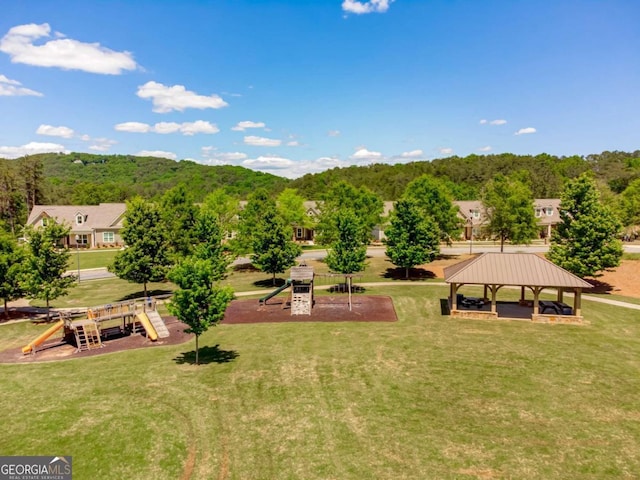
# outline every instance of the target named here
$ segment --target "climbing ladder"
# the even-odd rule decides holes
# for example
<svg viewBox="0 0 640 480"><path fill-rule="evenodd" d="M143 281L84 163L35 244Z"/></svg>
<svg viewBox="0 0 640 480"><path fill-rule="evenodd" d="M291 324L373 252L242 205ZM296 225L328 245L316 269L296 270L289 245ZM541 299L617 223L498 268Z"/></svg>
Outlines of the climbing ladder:
<svg viewBox="0 0 640 480"><path fill-rule="evenodd" d="M147 311L146 313L149 320L158 334L158 338L164 338L169 337L170 333L160 315L157 311Z"/></svg>
<svg viewBox="0 0 640 480"><path fill-rule="evenodd" d="M291 300L291 315L311 315L312 303L313 302L312 291L309 285L294 285Z"/></svg>
<svg viewBox="0 0 640 480"><path fill-rule="evenodd" d="M78 351L88 350L102 347L99 331L96 322L92 320L84 320L71 323L74 331L76 340L77 350Z"/></svg>

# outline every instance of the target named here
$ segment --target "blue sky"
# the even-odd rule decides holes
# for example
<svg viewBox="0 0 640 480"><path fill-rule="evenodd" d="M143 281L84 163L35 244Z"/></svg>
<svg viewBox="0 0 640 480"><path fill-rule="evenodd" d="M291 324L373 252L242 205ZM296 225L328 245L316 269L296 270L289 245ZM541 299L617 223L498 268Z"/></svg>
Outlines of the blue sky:
<svg viewBox="0 0 640 480"><path fill-rule="evenodd" d="M494 153L581 155L609 150L640 150L640 3L636 0L334 0L100 1L16 0L3 3L0 27L0 157L10 158L46 151L155 155L213 165L233 164L292 178L338 166L404 162L458 155Z"/></svg>

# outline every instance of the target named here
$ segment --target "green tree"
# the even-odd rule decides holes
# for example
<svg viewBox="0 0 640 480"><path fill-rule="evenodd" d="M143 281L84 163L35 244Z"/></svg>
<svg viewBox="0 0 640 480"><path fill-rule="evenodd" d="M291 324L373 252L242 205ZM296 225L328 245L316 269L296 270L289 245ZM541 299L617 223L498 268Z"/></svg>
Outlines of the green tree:
<svg viewBox="0 0 640 480"><path fill-rule="evenodd" d="M346 210L338 213L335 215L336 223L337 236L335 240L332 244L326 258L326 263L331 271L344 274L350 274L362 271L365 267L367 243L363 239L360 233L363 228L363 221L350 210Z"/></svg>
<svg viewBox="0 0 640 480"><path fill-rule="evenodd" d="M622 243L617 237L621 228L620 222L610 209L601 203L595 181L588 174L583 174L576 179L568 182L563 191L561 197L560 212L561 222L551 235L551 244L546 257L559 266L581 277L597 275L601 271L618 266L623 253Z"/></svg>
<svg viewBox="0 0 640 480"><path fill-rule="evenodd" d="M218 189L206 196L201 209L212 212L216 218L217 222L221 229L224 238L229 238L236 232L238 223L238 218L240 211L239 201L234 197L226 193L224 189Z"/></svg>
<svg viewBox="0 0 640 480"><path fill-rule="evenodd" d="M21 189L19 183L15 169L11 168L8 164L0 163L0 220L5 222L10 232L15 235L18 230L18 226L24 223L26 216L26 209L25 198Z"/></svg>
<svg viewBox="0 0 640 480"><path fill-rule="evenodd" d="M500 240L500 251L503 252L505 240L509 240L515 244L528 244L540 233L533 205L533 199L531 191L525 183L515 178L499 174L488 182L482 193L482 202L488 222L486 228L490 234L498 236Z"/></svg>
<svg viewBox="0 0 640 480"><path fill-rule="evenodd" d="M640 179L634 179L622 193L619 198L619 209L624 226L636 226L640 225Z"/></svg>
<svg viewBox="0 0 640 480"><path fill-rule="evenodd" d="M306 209L304 205L304 198L297 193L297 190L289 188L285 188L277 197L277 208L280 215L291 228L291 236L295 239L295 227L310 228L313 223L310 218L306 213Z"/></svg>
<svg viewBox="0 0 640 480"><path fill-rule="evenodd" d="M249 196L247 203L240 213L237 234L233 242L233 248L238 255L248 254L252 252L253 242L256 226L264 216L264 212L271 208L275 208L275 203L269 197L267 189L259 188Z"/></svg>
<svg viewBox="0 0 640 480"><path fill-rule="evenodd" d="M340 236L338 224L338 217L343 213L348 211L358 218L359 231L355 232L358 242L367 244L371 238L372 231L375 226L380 224L383 210L383 201L364 186L357 188L347 182L339 181L330 187L324 194L319 204L320 215L318 221L318 239L321 244L328 245L332 244L338 240Z"/></svg>
<svg viewBox="0 0 640 480"><path fill-rule="evenodd" d="M51 221L46 225L37 229L30 227L25 229L25 237L27 238L28 246L25 260L23 265L22 286L28 297L45 300L47 312L47 322L50 318L50 301L67 294L68 290L76 280L75 275L66 275L70 253L68 248L61 246L64 239L70 234L70 227Z"/></svg>
<svg viewBox="0 0 640 480"><path fill-rule="evenodd" d="M429 175L423 175L408 184L403 196L404 199L411 200L421 209L423 215L432 217L439 229L440 240L450 242L451 238L458 236L460 229L460 221L457 214L457 209L452 201L452 197L443 181Z"/></svg>
<svg viewBox="0 0 640 480"><path fill-rule="evenodd" d="M253 238L252 251L254 252L251 257L252 263L263 272L272 274L272 281L275 286L275 277L276 273L282 273L288 268L295 265L296 258L300 255L302 251L300 246L291 240L290 226L278 215L274 205L263 212L262 217L255 227Z"/></svg>
<svg viewBox="0 0 640 480"><path fill-rule="evenodd" d="M5 319L9 319L8 302L20 298L24 293L21 286L22 274L23 250L18 246L14 236L0 229L0 298L2 298L4 303L4 315Z"/></svg>
<svg viewBox="0 0 640 480"><path fill-rule="evenodd" d="M423 215L415 203L409 200L401 200L395 203L389 227L385 231L386 254L394 265L405 269L405 278L409 278L409 268L433 261L439 250L439 229L431 217Z"/></svg>
<svg viewBox="0 0 640 480"><path fill-rule="evenodd" d="M223 241L223 232L219 225L218 218L214 212L205 208L201 208L196 218L194 229L194 238L196 242L193 255L196 258L206 260L210 262L212 266L212 276L214 281L218 281L224 279L227 274L227 268L235 257L225 247Z"/></svg>
<svg viewBox="0 0 640 480"><path fill-rule="evenodd" d="M160 210L162 222L164 226L169 254L175 258L179 258L190 255L192 251L194 241L193 234L195 221L198 209L194 202L194 197L187 189L185 185L182 183L165 192L162 196L160 202Z"/></svg>
<svg viewBox="0 0 640 480"><path fill-rule="evenodd" d="M224 287L214 284L218 269L211 261L188 256L175 266L169 273L169 279L180 288L174 293L168 307L168 311L189 327L185 332L195 334L196 352L195 363L199 365L199 336L222 319L226 310L234 295L231 287Z"/></svg>
<svg viewBox="0 0 640 480"><path fill-rule="evenodd" d="M24 182L24 188L27 211L29 212L33 209L34 205L45 203L44 185L44 166L41 158L33 156L26 156L18 160L20 174Z"/></svg>
<svg viewBox="0 0 640 480"><path fill-rule="evenodd" d="M144 284L144 296L147 297L147 282L161 281L165 279L168 269L171 264L168 254L165 233L159 210L153 205L140 197L136 197L127 203L121 235L126 245L125 249L121 251L115 256L113 264L109 266L109 271L115 273L118 277L133 283Z"/></svg>

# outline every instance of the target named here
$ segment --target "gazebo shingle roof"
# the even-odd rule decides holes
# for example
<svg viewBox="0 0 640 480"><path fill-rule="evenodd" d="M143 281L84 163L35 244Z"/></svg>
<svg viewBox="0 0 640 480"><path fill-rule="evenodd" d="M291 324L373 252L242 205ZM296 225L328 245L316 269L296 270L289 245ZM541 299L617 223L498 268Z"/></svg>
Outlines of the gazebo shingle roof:
<svg viewBox="0 0 640 480"><path fill-rule="evenodd" d="M530 253L497 253L489 252L445 268L444 273L446 283L466 284L501 285L576 288L592 288L591 284L540 256Z"/></svg>

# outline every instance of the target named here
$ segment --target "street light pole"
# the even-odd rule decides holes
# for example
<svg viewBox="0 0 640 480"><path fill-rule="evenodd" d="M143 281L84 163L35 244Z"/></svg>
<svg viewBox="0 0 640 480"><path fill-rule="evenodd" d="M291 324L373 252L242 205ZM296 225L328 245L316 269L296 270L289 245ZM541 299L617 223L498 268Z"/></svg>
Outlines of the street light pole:
<svg viewBox="0 0 640 480"><path fill-rule="evenodd" d="M77 275L78 285L80 282L80 265L79 246L79 235L76 235L75 238L76 243L77 269Z"/></svg>
<svg viewBox="0 0 640 480"><path fill-rule="evenodd" d="M469 227L469 252L470 256L472 254L473 236L473 213L471 209L469 213L470 215L468 219Z"/></svg>

